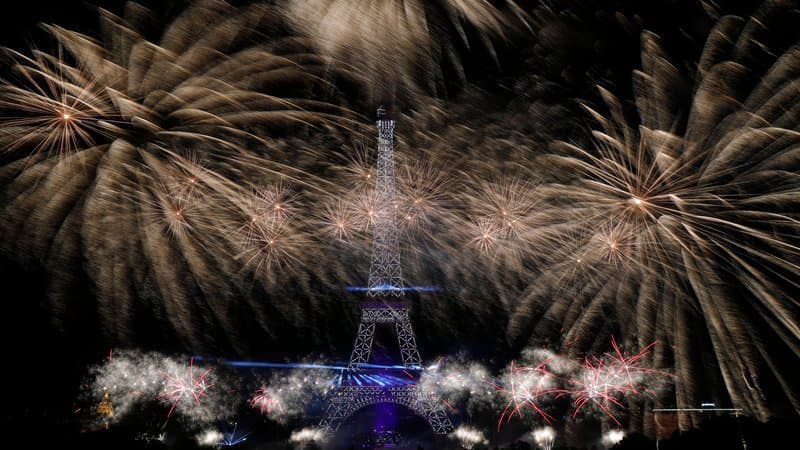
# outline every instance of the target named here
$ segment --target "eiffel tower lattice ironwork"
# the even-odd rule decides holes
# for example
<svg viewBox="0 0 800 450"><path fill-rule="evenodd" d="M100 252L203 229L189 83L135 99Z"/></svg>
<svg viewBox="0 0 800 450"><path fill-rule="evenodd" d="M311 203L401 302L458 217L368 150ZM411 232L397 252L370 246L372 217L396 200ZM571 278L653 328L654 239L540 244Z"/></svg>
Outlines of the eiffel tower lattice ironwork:
<svg viewBox="0 0 800 450"><path fill-rule="evenodd" d="M361 320L348 367L351 372L360 372L365 365L369 365L376 325L395 326L403 367L417 372L422 369L420 356L410 319L410 304L403 299L406 289L403 283L398 231L396 220L396 194L394 148L394 135L395 121L387 118L382 106L377 116L378 142L377 175L373 216L374 226L371 260L366 300L361 303ZM338 386L332 394L320 426L326 434L333 434L348 417L365 406L381 403L393 403L405 406L427 421L436 434L447 434L454 428L440 401L433 395L425 391L413 380L398 384L383 382L378 378L368 375L352 377L358 382Z"/></svg>

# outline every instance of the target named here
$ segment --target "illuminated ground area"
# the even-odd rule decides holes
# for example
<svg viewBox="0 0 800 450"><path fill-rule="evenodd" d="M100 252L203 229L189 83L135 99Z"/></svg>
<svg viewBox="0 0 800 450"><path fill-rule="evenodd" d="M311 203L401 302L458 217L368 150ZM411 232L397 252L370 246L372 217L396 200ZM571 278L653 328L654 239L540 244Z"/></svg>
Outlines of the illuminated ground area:
<svg viewBox="0 0 800 450"><path fill-rule="evenodd" d="M199 444L196 436L169 428L155 434L137 431L147 420L138 423L134 420L113 430L81 433L77 426L47 424L44 418L36 423L11 423L17 435L9 437L8 442L32 445L52 445L60 448L99 449L117 448L122 449L190 449L213 448ZM790 443L800 422L777 422L758 424L747 420L736 422L722 418L709 421L703 429L685 434L679 437L656 442L639 435L629 436L614 448L643 450L658 449L676 450L749 449L765 450L793 448ZM345 449L380 448L436 449L445 448L452 449L463 448L456 441L434 438L422 420L411 416L399 416L393 426L400 430L401 443L394 447L378 447L362 446L375 441L370 435L374 435L376 416L387 413L377 408L362 411L353 421L342 428L342 432L327 448ZM251 416L249 424L246 417L238 426L238 436L247 438L230 447L246 450L265 449L299 449L316 447L290 442L287 431L272 427ZM559 437L552 449L603 449L598 429L588 430L573 429L573 435ZM473 449L529 449L538 448L530 436L516 439L507 435L512 433L500 433L487 445L476 444ZM229 434L222 439L230 439L235 435Z"/></svg>

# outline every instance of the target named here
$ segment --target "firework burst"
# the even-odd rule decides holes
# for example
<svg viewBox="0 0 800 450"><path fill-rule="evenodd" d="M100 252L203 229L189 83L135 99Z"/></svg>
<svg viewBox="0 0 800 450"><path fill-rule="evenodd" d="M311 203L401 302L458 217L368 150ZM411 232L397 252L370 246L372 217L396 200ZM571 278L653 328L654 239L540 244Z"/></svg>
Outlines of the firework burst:
<svg viewBox="0 0 800 450"><path fill-rule="evenodd" d="M3 187L2 250L31 264L48 259L56 272L51 278L56 315L77 306L63 303L73 279L58 267L83 267L97 295L99 312L114 343L131 344L134 317L152 307L152 314L167 318L169 331L188 348L200 348L208 339L202 325L220 324L230 338L237 334L226 303L251 289L250 278L273 286L276 278L308 269L297 255L308 243L301 214L308 214L296 191L323 192L328 184L306 170L294 155L304 152L313 161L310 142L295 150L289 145L297 131L319 126L333 143L352 123L353 114L313 92L323 91L336 98L336 92L321 75L332 73L322 59L292 35L263 33L283 19L273 8L258 3L240 8L212 0L194 2L166 27L160 40L151 41L138 32L137 22L151 13L138 4L128 4L121 17L103 10L100 17L106 35L100 40L56 26L45 27L57 43L54 54L36 50L30 55L8 50L14 76L0 83L3 166L0 181ZM259 302L251 302L253 320L264 323L266 314ZM254 213L260 220L239 231Z"/></svg>
<svg viewBox="0 0 800 450"><path fill-rule="evenodd" d="M296 369L286 372L279 371L272 374L268 380L264 381L252 395L249 400L249 404L252 408L256 408L266 417L279 423L284 424L309 412L320 400L324 399L334 386L335 372L328 370L313 370Z"/></svg>
<svg viewBox="0 0 800 450"><path fill-rule="evenodd" d="M365 2L348 0L289 0L287 10L287 19L313 38L322 53L348 63L373 84L380 86L388 93L400 88L427 91L443 81L442 64L447 64L463 79L464 73L460 60L461 49L470 47L466 29L475 30L479 35L479 40L493 53L490 37L503 35L512 28L512 24L524 24L524 16L513 1L507 1L501 9L487 1L456 1L450 0L420 1L370 0Z"/></svg>
<svg viewBox="0 0 800 450"><path fill-rule="evenodd" d="M399 163L398 186L398 217L401 227L407 232L425 233L431 238L430 231L440 222L449 216L448 206L452 204L452 194L449 190L453 182L452 175L431 160L419 159L412 161L404 161L402 157Z"/></svg>
<svg viewBox="0 0 800 450"><path fill-rule="evenodd" d="M455 429L448 437L457 441L458 441L462 448L467 449L471 449L477 445L487 445L488 441L481 431L472 427L462 425Z"/></svg>
<svg viewBox="0 0 800 450"><path fill-rule="evenodd" d="M189 425L206 424L229 417L236 407L234 398L230 394L231 388L229 379L209 367L198 367L193 359L182 361L155 353L141 353L133 351L115 352L114 357L90 370L90 378L86 384L88 397L84 400L92 404L108 397L113 404L114 415L111 419L115 422L122 420L139 407L156 402L167 407L167 420L178 414L184 423Z"/></svg>
<svg viewBox="0 0 800 450"><path fill-rule="evenodd" d="M340 199L336 199L331 204L325 206L322 216L319 220L322 230L326 235L331 236L340 241L350 241L357 230L357 226L356 215L350 205Z"/></svg>
<svg viewBox="0 0 800 450"><path fill-rule="evenodd" d="M105 89L105 79L93 79L68 64L62 43L54 56L37 50L30 56L8 49L8 55L16 62L12 67L21 80L18 85L5 84L0 87L0 107L11 112L3 119L3 127L14 131L17 136L15 142L4 148L5 153L25 149L34 155L41 152L58 157L66 158L81 149L93 147L96 134L104 134L114 129L115 113ZM58 28L48 28L52 32L58 32Z"/></svg>
<svg viewBox="0 0 800 450"><path fill-rule="evenodd" d="M498 430L515 416L522 417L525 409L531 410L549 424L553 423L554 417L547 413L542 403L546 400L562 395L566 392L558 386L555 377L549 372L546 361L533 366L519 366L512 361L503 384L497 387L508 400L501 413L497 425Z"/></svg>
<svg viewBox="0 0 800 450"><path fill-rule="evenodd" d="M179 406L186 408L186 403L190 403L199 407L208 396L208 392L214 385L214 380L212 374L212 369L195 369L194 362L194 358L191 358L186 373L165 372L162 391L159 395L159 399L164 403L169 405L168 419Z"/></svg>
<svg viewBox="0 0 800 450"><path fill-rule="evenodd" d="M543 450L552 450L555 440L556 434L555 430L551 427L541 427L533 430L532 435L534 441L539 448Z"/></svg>
<svg viewBox="0 0 800 450"><path fill-rule="evenodd" d="M638 338L640 348L657 339L666 344L653 353L660 361L673 360L677 380L675 401L680 408L698 404L700 398L729 397L734 404L765 420L775 408L760 386L768 384L783 392L797 411L797 389L787 382L785 364L775 355L800 356L797 310L789 293L797 290L795 276L800 259L796 205L800 190L793 164L785 165L797 149L796 115L786 94L797 72L797 51L764 53L749 43L769 38L765 24L787 6L769 2L748 21L724 16L709 37L696 74L690 112L682 114L671 94L690 84L669 60L655 34L642 34L642 69L633 73L639 124L627 121L624 104L607 90L599 90L609 113L586 107L599 124L592 147L561 142L552 146L552 153L539 159L539 164L556 175L539 187L540 207L552 230L560 226L573 232L553 235L547 248L562 248L556 255L581 255L586 270L576 270L567 282L576 287L570 297L551 301L557 290L541 284L562 276L566 261L548 267L513 312L509 334L512 340L523 336L546 335L563 330L565 344L575 348L590 348L603 331ZM588 387L608 379L609 365L587 361ZM709 393L695 381L700 377L718 380L724 392ZM716 358L716 365L694 358L701 349ZM571 241L576 230L592 230L584 241ZM764 348L764 335L774 336L775 345ZM691 427L692 417L681 417L681 428ZM608 322L606 312L613 311L614 322ZM753 78L765 66L761 79ZM757 80L753 86L743 80Z"/></svg>
<svg viewBox="0 0 800 450"><path fill-rule="evenodd" d="M326 437L325 432L321 429L308 427L298 430L292 432L289 439L293 443L304 444L325 442Z"/></svg>
<svg viewBox="0 0 800 450"><path fill-rule="evenodd" d="M607 353L603 355L584 358L581 372L576 376L569 379L567 391L572 398L574 407L573 418L591 406L595 406L618 426L622 425L615 413L616 408L625 408L623 401L632 401L635 396L647 394L654 395L654 391L645 383L653 376L670 377L667 373L649 368L640 364L656 343L649 344L638 353L631 356L626 356L612 337L611 344L613 348L613 353Z"/></svg>
<svg viewBox="0 0 800 450"><path fill-rule="evenodd" d="M331 345L344 307L329 298L364 279L375 212L373 139L363 140L365 126L344 98L364 98L363 90L431 92L450 68L460 72L459 53L468 42L503 35L516 8L509 2L334 0L288 1L281 10L257 2L241 7L211 0L195 2L170 21L159 36L138 26L152 14L140 5L127 4L120 16L101 11L103 36L95 38L56 26L46 26L55 50L7 51L10 76L0 82L0 249L34 272L44 268L55 321L67 329L75 316L97 317L109 342L135 345L152 331L143 324L158 322L157 336L185 349L245 353L304 331L310 346ZM634 73L631 105L604 88L585 111L597 123L591 137L569 136L545 149L539 137L541 102L514 110L529 97L518 97L508 111L487 114L475 100L482 95L472 88L448 102L415 96L428 104L397 114L398 126L397 216L403 226L405 276L415 284L436 285L455 301L415 303L428 342L447 343L507 322L507 343L514 350L557 341L567 357L512 365L494 389L487 376L449 375L439 380L442 391L482 394L486 387L501 397L502 422L526 412L540 420L551 398L572 399L575 415L600 413L618 422L620 407L647 396L641 405L695 407L702 399L735 406L764 421L777 412L800 411L800 392L791 377L800 353L797 270L800 265L797 83L800 52L781 46L775 17L797 17L787 2L769 2L751 18L722 17L710 34L698 64L672 63L655 34L642 34L641 69ZM105 385L118 418L138 399L152 395L153 367L128 369L114 363ZM312 387L294 378L268 384L279 421L299 412ZM642 367L674 375L674 389L656 399L638 385ZM604 340L609 334L647 352L634 361ZM647 412L631 419L633 430L653 423ZM681 429L700 424L698 417L681 414ZM95 303L77 301L86 280ZM286 18L309 41L287 29ZM253 329L268 339L244 338ZM574 368L555 369L566 358Z"/></svg>
<svg viewBox="0 0 800 450"><path fill-rule="evenodd" d="M269 387L263 386L258 388L249 401L250 406L259 410L262 415L269 416L273 414L273 411L280 413L284 413L284 409L281 405L279 400Z"/></svg>

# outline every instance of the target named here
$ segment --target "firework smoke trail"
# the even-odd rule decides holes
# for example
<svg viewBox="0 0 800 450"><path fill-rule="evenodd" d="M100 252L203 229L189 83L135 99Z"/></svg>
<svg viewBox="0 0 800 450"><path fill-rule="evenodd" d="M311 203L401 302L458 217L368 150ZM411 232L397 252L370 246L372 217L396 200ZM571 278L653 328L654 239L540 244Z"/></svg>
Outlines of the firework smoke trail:
<svg viewBox="0 0 800 450"><path fill-rule="evenodd" d="M68 293L77 276L63 268L84 266L98 298L97 309L111 340L129 345L135 333L134 317L149 310L169 322L168 335L176 336L186 349L197 349L215 338L201 329L221 327L227 344L237 348L237 323L231 318L233 299L243 297L259 326L268 329L268 316L297 314L292 305L264 307L262 302L250 301L251 278L273 287L276 277L288 280L315 269L296 256L319 245L307 235L309 197L297 198L300 191L312 196L327 189L329 183L306 171L300 161L321 165L312 139L296 140L297 130L314 128L333 143L353 131L352 113L338 106L337 90L320 76L332 71L297 38L274 31L281 16L260 3L238 8L219 1L196 1L174 19L157 41L150 41L137 32L140 21L151 15L142 5L128 3L121 18L103 9L99 17L106 34L102 41L56 26L45 26L57 45L56 53L33 50L31 56L8 49L13 77L0 83L2 165L2 250L31 265L48 259L50 294L57 319L73 308ZM252 200L259 202L259 217L274 218L248 225ZM313 92L328 91L331 103Z"/></svg>
<svg viewBox="0 0 800 450"><path fill-rule="evenodd" d="M281 15L259 3L240 8L212 0L193 3L167 26L159 39L149 40L138 31L152 14L146 8L130 2L119 16L101 10L102 40L56 26L47 26L59 51L7 52L15 77L0 82L0 127L2 204L0 249L25 265L36 266L47 260L48 293L56 322L69 332L75 308L96 309L106 337L115 345L136 345L143 317L159 321L161 335L187 350L222 349L245 355L252 341L241 339L241 329L258 329L269 339L278 339L282 325L316 321L315 326L332 328L330 321L308 316L308 309L343 314L318 291L336 291L364 280L360 265L369 251L373 137L366 138L332 79L346 85L354 80L312 52L303 40L280 30ZM449 231L459 229L456 172L450 171L460 154L412 147L410 138L398 137L398 142L407 141L398 180L404 234L417 241L407 263L409 276L423 275L420 284L431 285L444 278L453 286L482 272L482 268L442 267L441 259L464 259L465 240ZM97 301L82 305L70 294L87 279ZM474 301L476 319L490 305ZM361 154L353 151L352 141L364 143ZM431 312L440 308L431 303L420 307ZM288 292L304 301L287 302Z"/></svg>
<svg viewBox="0 0 800 450"><path fill-rule="evenodd" d="M537 163L553 176L537 188L541 216L549 219L544 228L570 230L553 236L543 248L564 258L544 269L512 312L508 338L518 343L532 336L553 336L563 330L563 345L583 349L599 346L596 337L608 333L638 340L640 347L657 340L661 342L648 357L650 365L672 365L677 380L674 402L679 408L698 404L701 398L727 399L764 421L782 407L800 411L800 391L787 379L791 363L800 356L800 318L792 292L796 292L799 255L797 204L800 194L795 157L799 145L798 117L792 96L800 60L797 50L766 49L777 33L768 28L780 16L797 14L786 3L768 2L751 18L722 17L709 35L692 84L686 82L679 68L671 63L655 34L642 34L642 68L633 75L639 123L630 123L625 117L623 103L606 90L599 90L609 114L586 107L599 124L592 147L557 142ZM674 94L693 84L690 110L684 115ZM578 256L583 263L568 281L562 278ZM696 422L692 415L681 415L680 429L687 429ZM697 379L705 379L725 388L713 393ZM697 354L714 355L717 364L700 363ZM574 285L569 296L559 292L558 285ZM784 393L781 399L767 397L767 389ZM614 321L606 320L607 311L613 311Z"/></svg>
<svg viewBox="0 0 800 450"><path fill-rule="evenodd" d="M496 426L498 430L513 420L541 420L552 426L556 421L554 410L572 405L572 417L597 413L600 419L607 417L619 425L619 415L627 411L627 407L643 397L654 398L666 389L673 378L669 373L649 367L646 360L655 343L646 346L634 355L626 355L612 337L611 346L615 351L597 355L588 355L578 360L543 349L525 349L520 361L513 361L497 376L481 364L461 358L444 358L423 370L419 383L423 390L434 394L453 410L465 411L467 415L483 416L487 411L496 411L498 418Z"/></svg>
<svg viewBox="0 0 800 450"><path fill-rule="evenodd" d="M69 329L74 307L95 308L110 342L128 347L137 343L139 317L150 317L164 325L159 332L188 350L223 348L245 355L251 342L240 338L242 328L260 329L269 339L277 339L282 324L318 320L317 327L331 327L330 322L308 317L307 308L342 312L318 291L336 291L362 281L361 264L370 249L373 138L365 140L353 113L337 105L346 104L330 77L346 84L348 74L339 74L304 45L304 41L275 30L281 16L262 4L239 8L211 0L194 3L168 25L159 40L149 41L136 30L150 12L131 2L120 17L102 10L104 40L98 40L55 26L47 27L59 46L57 54L35 51L32 56L9 51L16 78L0 83L0 108L9 113L0 124L4 163L0 171L4 200L0 223L2 251L33 267L47 260L49 295L58 324ZM420 284L433 285L444 270L454 286L480 270L439 269L441 257L460 257L461 240L447 233L457 227L455 191L460 188L442 157L456 159L454 152L440 155L431 149L425 157L408 147L398 174L404 233L419 242L408 261L409 274L425 274ZM70 293L87 278L98 301L91 305L76 304ZM351 142L370 142L354 153ZM302 302L273 301L289 296ZM352 258L342 262L344 251Z"/></svg>
<svg viewBox="0 0 800 450"><path fill-rule="evenodd" d="M87 403L94 404L102 398L104 393L109 392L115 411L114 420L118 420L128 414L137 403L144 402L155 399L162 386L163 380L160 373L164 365L164 360L161 356L153 354L143 354L136 352L124 352L115 355L106 362L90 369L90 380L88 384Z"/></svg>
<svg viewBox="0 0 800 450"><path fill-rule="evenodd" d="M576 382L600 370L583 366L565 357L543 349L525 350L523 364L512 363L497 377L480 363L460 358L444 358L422 371L418 384L427 395L432 394L442 399L448 408L479 417L496 410L499 414L498 427L516 417L522 418L528 408L535 416L549 422L553 418L546 410L559 398L571 398L576 404L585 397L583 385ZM183 361L153 353L123 351L91 370L85 402L96 405L107 392L115 409L114 422L123 419L137 406L158 402L166 407L167 420L176 415L183 419L182 423L194 427L221 421L231 417L239 406L238 385L245 381L211 367L206 362L200 367L194 357ZM223 363L236 367L282 368L271 373L245 402L269 419L284 424L303 416L321 403L336 385L341 368L320 363L278 363L229 361ZM606 378L605 389L617 395L620 408L630 398L641 393L656 395L662 387L656 378L661 372L650 370L641 363L650 347L633 356L627 356L613 343L616 353L586 358L597 362L596 367L613 367L613 375Z"/></svg>
<svg viewBox="0 0 800 450"><path fill-rule="evenodd" d="M501 9L487 1L463 1L459 0L411 1L381 0L356 1L350 0L287 0L286 19L313 39L321 52L349 65L370 83L389 93L399 90L411 91L406 99L416 102L422 99L421 93L437 89L444 81L443 64L452 69L462 79L466 78L459 57L471 44L467 37L467 29L477 32L479 41L493 55L492 37L504 36L515 27L525 24L525 16L512 0L503 1Z"/></svg>
<svg viewBox="0 0 800 450"><path fill-rule="evenodd" d="M316 402L324 399L334 386L333 382L335 373L330 370L317 369L313 370L296 369L288 372L279 371L272 374L269 379L263 382L252 395L249 401L251 407L259 410L261 414L277 422L285 424L290 420L302 416L308 412Z"/></svg>
<svg viewBox="0 0 800 450"><path fill-rule="evenodd" d="M477 362L468 360L462 357L442 358L422 372L418 384L426 394L431 394L443 401L446 407L452 411L465 411L470 415L477 409L492 409L496 396L495 387L492 382L493 377L489 369Z"/></svg>
<svg viewBox="0 0 800 450"><path fill-rule="evenodd" d="M232 389L232 381L215 372L210 367L198 367L192 359L181 361L155 353L144 353L133 351L116 352L112 358L104 363L91 368L87 384L88 388L84 401L90 404L96 404L107 391L114 406L114 421L122 420L138 406L154 402L161 403L167 407L167 420L176 413L188 421L188 425L211 423L231 416L236 408L236 399L229 394Z"/></svg>

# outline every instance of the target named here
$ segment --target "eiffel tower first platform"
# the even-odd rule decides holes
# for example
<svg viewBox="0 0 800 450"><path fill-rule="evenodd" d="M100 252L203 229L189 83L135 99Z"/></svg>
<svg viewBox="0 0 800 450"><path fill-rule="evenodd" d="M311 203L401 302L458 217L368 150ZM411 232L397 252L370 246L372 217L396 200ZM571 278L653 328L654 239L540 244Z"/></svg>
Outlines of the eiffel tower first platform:
<svg viewBox="0 0 800 450"><path fill-rule="evenodd" d="M426 420L436 434L451 433L453 426L439 399L417 385L418 378L371 376L368 371L376 325L393 327L397 336L402 362L396 366L408 373L419 373L422 368L420 355L410 319L410 303L403 297L407 289L403 283L398 231L396 219L396 194L394 148L394 135L395 121L387 118L382 106L377 113L378 144L377 175L375 194L374 230L370 269L366 297L361 303L361 318L346 377L332 393L320 427L326 434L331 435L354 413L367 406L382 403L392 403L402 405Z"/></svg>

